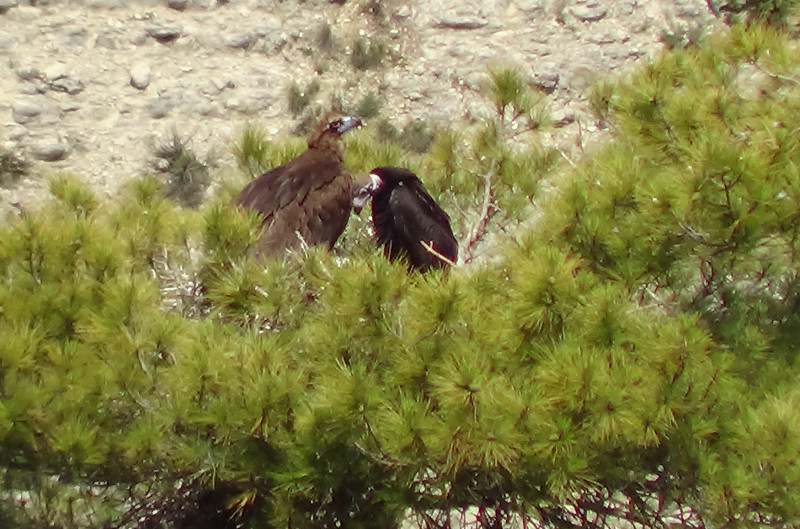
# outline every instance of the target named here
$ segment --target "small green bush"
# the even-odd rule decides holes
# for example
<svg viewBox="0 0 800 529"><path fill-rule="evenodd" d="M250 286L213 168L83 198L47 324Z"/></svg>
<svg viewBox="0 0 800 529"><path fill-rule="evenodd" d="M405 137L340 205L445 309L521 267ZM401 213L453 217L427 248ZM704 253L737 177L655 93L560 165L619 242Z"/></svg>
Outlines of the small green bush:
<svg viewBox="0 0 800 529"><path fill-rule="evenodd" d="M773 25L780 26L788 22L790 16L798 13L799 0L709 0L709 5L716 14L724 16L729 23L740 23L750 21L762 21Z"/></svg>
<svg viewBox="0 0 800 529"><path fill-rule="evenodd" d="M356 110L356 114L363 119L368 119L376 117L380 112L382 104L378 95L374 92L369 92L359 103Z"/></svg>
<svg viewBox="0 0 800 529"><path fill-rule="evenodd" d="M321 87L321 83L318 79L314 79L304 86L304 87L294 81L290 84L287 94L289 109L292 114L296 117L304 110L306 109L319 91Z"/></svg>
<svg viewBox="0 0 800 529"><path fill-rule="evenodd" d="M376 136L379 141L388 142L398 142L401 132L391 121L385 118L382 118L377 121L376 128Z"/></svg>
<svg viewBox="0 0 800 529"><path fill-rule="evenodd" d="M408 150L418 153L424 153L429 149L434 140L434 135L430 130L426 122L419 119L414 119L405 126L400 134L399 139L400 143Z"/></svg>
<svg viewBox="0 0 800 529"><path fill-rule="evenodd" d="M0 148L0 187L7 187L15 183L28 173L28 163L22 155Z"/></svg>
<svg viewBox="0 0 800 529"><path fill-rule="evenodd" d="M381 20L387 16L386 9L385 1L379 0L362 0L360 8L361 13L372 16L376 19Z"/></svg>
<svg viewBox="0 0 800 529"><path fill-rule="evenodd" d="M336 42L331 25L325 20L317 29L314 38L317 48L323 52L330 53L334 48Z"/></svg>
<svg viewBox="0 0 800 529"><path fill-rule="evenodd" d="M371 39L360 37L354 41L352 46L351 63L353 67L359 70L366 70L376 68L381 65L387 54L387 45L381 38Z"/></svg>
<svg viewBox="0 0 800 529"><path fill-rule="evenodd" d="M205 191L210 183L210 173L208 165L200 160L174 130L167 140L156 147L154 167L157 171L166 175L165 195L185 207L196 208L202 203Z"/></svg>
<svg viewBox="0 0 800 529"><path fill-rule="evenodd" d="M672 23L669 28L663 30L661 36L661 40L669 49L680 48L685 48L699 45L704 37L706 32L706 27L697 21L696 23Z"/></svg>

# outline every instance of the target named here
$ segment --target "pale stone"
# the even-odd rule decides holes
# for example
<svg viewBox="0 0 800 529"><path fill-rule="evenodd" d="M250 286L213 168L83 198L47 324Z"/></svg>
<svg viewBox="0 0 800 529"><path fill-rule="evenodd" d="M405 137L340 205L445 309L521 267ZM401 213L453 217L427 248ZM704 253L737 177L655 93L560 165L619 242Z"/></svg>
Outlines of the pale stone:
<svg viewBox="0 0 800 529"><path fill-rule="evenodd" d="M35 141L30 147L31 153L36 159L47 162L51 162L64 159L67 155L67 145L59 139L54 137L52 138L46 138Z"/></svg>
<svg viewBox="0 0 800 529"><path fill-rule="evenodd" d="M133 65L130 70L130 85L137 89L142 90L147 88L151 81L151 72L148 64L140 62Z"/></svg>

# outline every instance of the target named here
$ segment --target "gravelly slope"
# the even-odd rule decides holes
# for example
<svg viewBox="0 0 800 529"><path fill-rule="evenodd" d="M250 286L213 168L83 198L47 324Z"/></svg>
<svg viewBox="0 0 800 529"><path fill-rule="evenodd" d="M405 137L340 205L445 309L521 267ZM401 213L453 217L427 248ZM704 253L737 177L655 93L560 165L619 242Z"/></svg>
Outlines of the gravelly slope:
<svg viewBox="0 0 800 529"><path fill-rule="evenodd" d="M532 81L553 90L553 111L562 124L546 138L568 151L604 140L585 107L585 89L596 76L622 71L660 51L663 32L716 23L703 0L475 0L350 0L342 5L319 0L299 1L236 0L226 3L204 0L127 1L123 0L39 0L36 6L17 5L21 0L0 0L0 141L5 148L22 151L33 163L33 175L10 189L0 189L0 217L13 210L12 202L32 207L47 193L43 175L66 171L79 175L101 193L112 197L125 181L147 170L154 145L175 130L202 156L212 152L219 162L215 179L232 178L229 144L234 132L248 119L259 123L272 133L291 133L299 121L288 111L287 88L294 80L302 86L317 78L322 88L316 97L326 104L333 93L354 104L369 92L377 92L383 102L382 114L400 126L415 118L440 126L479 118L490 111L479 92L488 66L506 64L520 66ZM389 59L376 69L356 70L350 63L351 44L359 37L384 40L389 46ZM329 52L319 48L319 31L327 24L333 41Z"/></svg>

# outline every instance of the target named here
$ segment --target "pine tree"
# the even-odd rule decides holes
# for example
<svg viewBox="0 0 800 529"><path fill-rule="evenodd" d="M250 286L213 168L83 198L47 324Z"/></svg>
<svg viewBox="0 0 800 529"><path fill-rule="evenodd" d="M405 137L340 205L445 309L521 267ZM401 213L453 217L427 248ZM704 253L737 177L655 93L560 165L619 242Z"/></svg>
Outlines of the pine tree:
<svg viewBox="0 0 800 529"><path fill-rule="evenodd" d="M408 523L427 528L469 523L492 528L519 525L589 527L628 523L644 526L795 526L800 518L800 436L797 352L798 205L800 201L797 51L784 31L753 23L709 39L706 46L671 51L626 77L599 83L590 95L599 119L614 131L614 141L587 160L568 166L537 135L548 123L545 98L512 69L489 72L485 121L450 131L437 131L431 148L423 154L360 131L347 141L346 162L357 173L385 163L413 168L453 218L466 262L448 272L413 273L377 252L364 219L353 219L335 252L311 247L264 264L249 257L258 235L258 219L230 207L225 193L199 211L182 210L165 198L157 180L141 179L116 203L104 204L72 178L52 181L53 201L0 227L0 469L5 484L0 515L21 524L73 527L398 527ZM234 148L244 173L275 165L298 141L268 143L251 125Z"/></svg>

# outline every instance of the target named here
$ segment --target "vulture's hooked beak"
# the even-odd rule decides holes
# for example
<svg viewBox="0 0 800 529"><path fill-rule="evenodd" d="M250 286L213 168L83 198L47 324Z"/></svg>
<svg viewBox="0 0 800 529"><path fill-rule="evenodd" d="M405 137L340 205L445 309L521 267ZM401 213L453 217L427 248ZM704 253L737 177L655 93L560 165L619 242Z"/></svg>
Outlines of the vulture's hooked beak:
<svg viewBox="0 0 800 529"><path fill-rule="evenodd" d="M371 173L368 175L359 176L356 180L357 189L352 202L352 210L359 216L363 208L377 190L381 183L381 179L376 175Z"/></svg>
<svg viewBox="0 0 800 529"><path fill-rule="evenodd" d="M361 127L363 123L360 118L352 116L346 116L338 120L336 124L336 133L341 135L350 130L354 128Z"/></svg>

